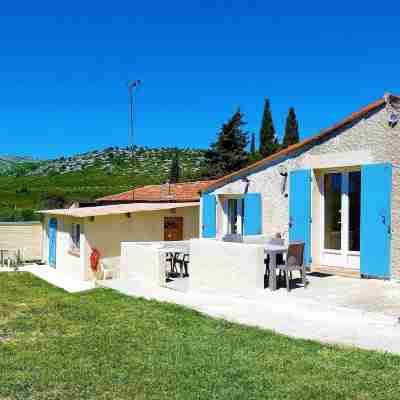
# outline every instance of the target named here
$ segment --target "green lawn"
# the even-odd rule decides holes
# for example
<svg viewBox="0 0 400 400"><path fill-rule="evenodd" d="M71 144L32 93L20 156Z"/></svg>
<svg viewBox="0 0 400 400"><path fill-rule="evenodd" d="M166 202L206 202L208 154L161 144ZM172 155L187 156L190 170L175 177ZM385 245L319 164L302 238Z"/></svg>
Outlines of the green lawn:
<svg viewBox="0 0 400 400"><path fill-rule="evenodd" d="M196 399L395 399L400 397L400 357L386 354L327 346L309 341L295 340L269 332L209 318L198 313L178 306L128 297L106 289L101 289L81 294L69 294L25 273L2 273L0 275L0 399Z"/></svg>

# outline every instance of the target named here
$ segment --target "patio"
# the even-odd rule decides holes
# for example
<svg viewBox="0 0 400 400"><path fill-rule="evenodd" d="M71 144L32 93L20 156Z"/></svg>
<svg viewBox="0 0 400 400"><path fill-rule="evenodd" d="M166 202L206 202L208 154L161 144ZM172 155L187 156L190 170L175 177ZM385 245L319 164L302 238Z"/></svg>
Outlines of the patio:
<svg viewBox="0 0 400 400"><path fill-rule="evenodd" d="M328 275L308 274L310 284L307 289L295 286L289 294L284 287L273 292L267 289L244 293L231 293L213 289L203 291L189 290L185 293L160 287L150 287L138 280L111 280L99 282L101 286L111 288L128 295L184 305L214 317L271 330L294 337L317 340L321 342L355 346L363 348L395 352L400 352L400 327L398 320L400 313L400 293L398 284L392 282L373 280L361 280Z"/></svg>

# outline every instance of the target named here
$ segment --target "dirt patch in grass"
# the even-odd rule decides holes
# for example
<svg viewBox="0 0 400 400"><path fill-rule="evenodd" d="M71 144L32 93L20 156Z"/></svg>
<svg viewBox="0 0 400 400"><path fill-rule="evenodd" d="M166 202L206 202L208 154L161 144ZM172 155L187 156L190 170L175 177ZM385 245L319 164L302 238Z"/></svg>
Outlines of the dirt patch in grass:
<svg viewBox="0 0 400 400"><path fill-rule="evenodd" d="M0 328L0 343L6 343L11 341L15 339L15 335L13 332L2 330Z"/></svg>

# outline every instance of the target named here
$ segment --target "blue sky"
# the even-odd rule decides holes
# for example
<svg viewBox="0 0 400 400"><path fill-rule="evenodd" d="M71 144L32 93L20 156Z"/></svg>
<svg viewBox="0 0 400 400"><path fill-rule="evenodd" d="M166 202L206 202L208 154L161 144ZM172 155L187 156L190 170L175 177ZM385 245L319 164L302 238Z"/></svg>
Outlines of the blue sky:
<svg viewBox="0 0 400 400"><path fill-rule="evenodd" d="M309 136L383 95L387 91L400 93L400 33L398 29L399 6L387 2L377 10L366 3L349 2L316 5L299 2L233 1L141 1L107 2L18 2L3 4L0 19L0 116L1 154L31 155L35 157L50 158L110 146L128 145L128 98L126 83L129 79L140 79L144 82L136 97L137 115L135 126L135 144L151 146L206 147L213 141L219 128L239 106L245 114L249 130L258 134L264 97L270 98L276 129L281 136L288 108L294 106L298 115L301 137Z"/></svg>

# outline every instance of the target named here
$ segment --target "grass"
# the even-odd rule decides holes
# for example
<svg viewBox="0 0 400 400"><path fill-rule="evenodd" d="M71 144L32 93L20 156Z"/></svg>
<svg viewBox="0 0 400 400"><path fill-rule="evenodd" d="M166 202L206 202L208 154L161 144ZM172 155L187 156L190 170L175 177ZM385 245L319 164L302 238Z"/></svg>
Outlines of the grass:
<svg viewBox="0 0 400 400"><path fill-rule="evenodd" d="M400 356L323 345L310 341L296 340L270 332L213 319L179 306L129 297L104 289L72 295L51 286L27 273L2 273L0 275L0 399L219 399L394 399L399 397Z"/></svg>

